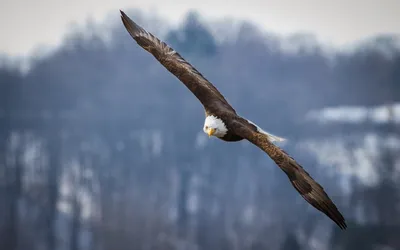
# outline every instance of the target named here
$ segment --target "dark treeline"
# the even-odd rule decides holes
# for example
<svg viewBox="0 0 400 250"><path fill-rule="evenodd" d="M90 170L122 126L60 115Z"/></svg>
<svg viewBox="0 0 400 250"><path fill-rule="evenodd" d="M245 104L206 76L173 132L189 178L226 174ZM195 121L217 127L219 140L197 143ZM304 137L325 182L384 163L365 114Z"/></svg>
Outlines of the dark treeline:
<svg viewBox="0 0 400 250"><path fill-rule="evenodd" d="M244 22L234 38L218 42L196 13L190 13L180 27L169 31L163 38L218 87L239 113L271 132L290 139L283 147L294 157L322 184L346 217L350 228L341 232L330 220L307 204L291 186L286 177L265 154L248 142L228 143L209 138L202 131L204 112L199 102L182 84L130 38L120 21L115 21L107 40L92 30L72 32L58 49L45 57L35 58L26 75L7 65L0 69L0 247L6 250L62 250L183 249L188 250L259 249L385 249L400 249L399 176L399 148L387 142L389 137L398 142L400 129L393 119L376 126L369 122L350 125L341 123L323 125L304 119L309 111L338 106L375 106L400 102L400 52L395 46L397 38L389 36L378 37L350 52L325 51L319 44L298 43L295 52L282 49L284 40L271 35L266 35L253 26ZM359 175L342 172L338 165L319 159L318 155L307 147L311 141L317 146L330 141L340 142L344 151L332 151L327 154L350 164L345 168L352 169L368 163L375 174L373 180L365 182ZM366 135L377 135L378 145L360 158ZM139 23L150 30L151 23L138 19ZM227 31L233 28L225 23Z"/></svg>

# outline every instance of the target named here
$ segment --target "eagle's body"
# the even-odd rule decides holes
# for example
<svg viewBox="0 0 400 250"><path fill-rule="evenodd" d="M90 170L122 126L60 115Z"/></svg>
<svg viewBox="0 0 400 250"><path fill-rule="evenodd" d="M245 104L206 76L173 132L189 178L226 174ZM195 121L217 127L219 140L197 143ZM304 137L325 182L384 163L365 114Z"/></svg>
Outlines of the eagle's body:
<svg viewBox="0 0 400 250"><path fill-rule="evenodd" d="M232 120L232 115L228 114L211 113L206 111L206 117L203 129L204 133L208 133L208 129L213 127L217 130L212 134L223 141L232 142L236 142L244 139L243 137L233 132L233 129L230 129L230 125L229 121ZM235 114L234 116L236 120L241 120L243 124L245 124L254 132L261 133L267 136L271 142L278 141L284 141L285 139L271 134L265 131L255 124L249 120L243 118Z"/></svg>
<svg viewBox="0 0 400 250"><path fill-rule="evenodd" d="M324 213L336 223L340 228L344 229L347 227L344 219L342 215L320 185L291 157L284 151L272 142L285 140L284 139L273 135L263 130L252 122L238 115L236 112L214 85L210 82L178 53L166 44L131 20L122 10L121 12L121 18L125 27L133 39L143 48L150 53L169 71L174 75L194 94L204 107L206 117L203 129L209 136L215 136L224 141L230 142L234 142L246 139L264 151L284 172L293 186L300 194L304 199L317 209Z"/></svg>

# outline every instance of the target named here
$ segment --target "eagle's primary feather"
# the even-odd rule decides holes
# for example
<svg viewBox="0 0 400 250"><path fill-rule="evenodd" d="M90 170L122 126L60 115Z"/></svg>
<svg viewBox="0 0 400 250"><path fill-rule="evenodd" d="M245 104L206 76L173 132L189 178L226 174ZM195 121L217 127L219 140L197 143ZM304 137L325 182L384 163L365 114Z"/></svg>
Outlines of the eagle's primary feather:
<svg viewBox="0 0 400 250"><path fill-rule="evenodd" d="M178 78L199 100L204 106L206 113L206 119L204 127L205 132L212 134L225 141L238 141L246 139L267 153L272 160L285 172L294 187L306 201L316 208L324 213L338 225L342 229L346 229L345 219L323 189L296 161L280 148L272 143L273 139L281 142L282 138L269 134L250 121L240 117L213 84L209 82L206 78L173 49L153 35L145 30L134 22L121 10L121 18L125 27L134 40L143 48L154 56L164 67Z"/></svg>

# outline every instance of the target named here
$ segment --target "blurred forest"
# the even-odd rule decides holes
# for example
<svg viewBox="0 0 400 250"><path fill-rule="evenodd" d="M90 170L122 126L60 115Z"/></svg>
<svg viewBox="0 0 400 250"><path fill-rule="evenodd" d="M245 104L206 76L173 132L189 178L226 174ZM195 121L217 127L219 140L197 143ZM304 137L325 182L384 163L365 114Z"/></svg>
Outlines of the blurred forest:
<svg viewBox="0 0 400 250"><path fill-rule="evenodd" d="M203 132L204 113L201 104L182 84L130 38L116 14L105 36L101 31L104 24L92 24L69 33L60 47L48 54L32 58L30 70L22 74L19 68L3 62L0 71L0 247L5 250L156 250L225 250L361 249L365 250L400 249L400 192L399 177L400 141L399 112L395 105L400 102L400 52L397 37L388 35L370 38L348 51L328 50L305 35L283 38L263 31L248 22L218 24L218 29L195 12L190 12L178 27L167 30L156 30L161 22L132 11L127 13L142 26L165 40L217 86L239 113L274 134L288 138L288 143L281 145L323 186L345 216L350 228L343 232L324 215L307 204L292 187L284 173L259 149L247 142L227 143L214 138L210 139ZM378 106L387 118L375 123L373 117L357 122L336 121L323 123L307 118L308 113L330 107L357 107L372 110Z"/></svg>

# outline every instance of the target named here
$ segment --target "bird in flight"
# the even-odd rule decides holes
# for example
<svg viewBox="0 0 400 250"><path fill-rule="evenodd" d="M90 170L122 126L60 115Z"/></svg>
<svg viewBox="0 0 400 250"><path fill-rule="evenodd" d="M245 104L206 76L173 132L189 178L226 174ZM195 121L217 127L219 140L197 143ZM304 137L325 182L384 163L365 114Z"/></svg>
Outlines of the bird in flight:
<svg viewBox="0 0 400 250"><path fill-rule="evenodd" d="M204 107L205 111L205 119L203 130L209 136L214 136L224 141L231 142L239 141L245 139L258 147L266 153L284 172L293 186L307 202L325 214L338 225L341 229L345 229L347 226L344 218L335 205L325 192L322 186L315 181L303 168L303 167L283 150L273 143L283 141L283 138L268 133L252 122L238 115L234 109L212 83L210 82L178 53L164 42L144 29L133 21L120 9L122 22L131 36L137 43L140 46L151 54L169 71L174 75L194 94Z"/></svg>

